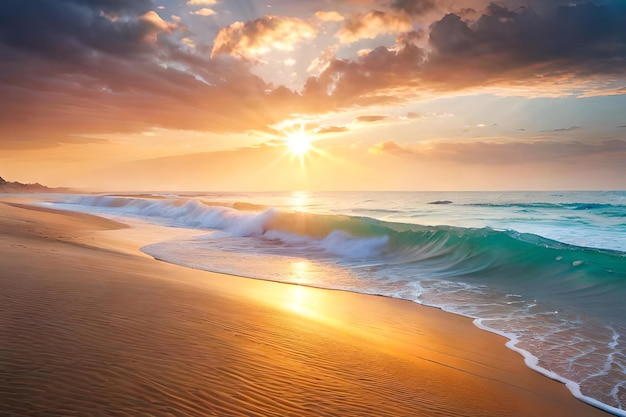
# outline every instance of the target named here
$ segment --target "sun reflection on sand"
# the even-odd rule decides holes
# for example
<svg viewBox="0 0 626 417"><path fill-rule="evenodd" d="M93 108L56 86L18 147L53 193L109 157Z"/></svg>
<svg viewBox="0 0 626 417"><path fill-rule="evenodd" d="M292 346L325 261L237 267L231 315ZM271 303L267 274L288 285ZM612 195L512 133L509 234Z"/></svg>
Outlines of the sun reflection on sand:
<svg viewBox="0 0 626 417"><path fill-rule="evenodd" d="M318 310L319 298L319 293L314 291L307 287L302 285L308 285L311 281L309 277L313 273L310 262L305 260L295 261L290 264L292 277L294 282L301 285L296 285L290 286L286 289L285 300L285 305L290 311L313 318L320 319L320 314Z"/></svg>
<svg viewBox="0 0 626 417"><path fill-rule="evenodd" d="M310 294L307 289L300 286L294 286L290 289L291 294L291 298L287 304L288 309L294 312L302 315L311 316L316 316L317 314L315 310L311 309L310 302L311 301Z"/></svg>

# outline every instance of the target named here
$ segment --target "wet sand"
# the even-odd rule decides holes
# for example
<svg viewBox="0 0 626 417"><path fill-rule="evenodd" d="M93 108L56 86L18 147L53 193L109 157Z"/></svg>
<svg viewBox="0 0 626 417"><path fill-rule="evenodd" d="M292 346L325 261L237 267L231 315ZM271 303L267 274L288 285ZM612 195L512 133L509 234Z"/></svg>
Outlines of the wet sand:
<svg viewBox="0 0 626 417"><path fill-rule="evenodd" d="M128 226L94 216L30 207L16 197L0 199L0 416L509 416L589 417L610 415L575 399L563 385L526 368L520 355L504 347L505 339L474 327L470 320L409 302L380 297L253 280L184 268L155 260L137 250L145 244L164 239L172 230L153 226Z"/></svg>

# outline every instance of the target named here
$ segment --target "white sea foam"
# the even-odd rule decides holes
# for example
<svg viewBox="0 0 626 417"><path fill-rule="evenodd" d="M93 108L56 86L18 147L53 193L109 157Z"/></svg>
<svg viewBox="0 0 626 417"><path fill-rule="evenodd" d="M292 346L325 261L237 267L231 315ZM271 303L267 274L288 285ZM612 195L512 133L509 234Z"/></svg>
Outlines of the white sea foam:
<svg viewBox="0 0 626 417"><path fill-rule="evenodd" d="M276 210L270 209L263 212L244 212L232 208L219 206L208 206L196 200L180 199L146 199L126 197L98 196L70 196L62 201L74 209L80 209L91 208L100 213L108 213L121 216L129 215L160 223L182 227L223 230L235 236L254 236L263 234L266 230L268 224L276 214Z"/></svg>

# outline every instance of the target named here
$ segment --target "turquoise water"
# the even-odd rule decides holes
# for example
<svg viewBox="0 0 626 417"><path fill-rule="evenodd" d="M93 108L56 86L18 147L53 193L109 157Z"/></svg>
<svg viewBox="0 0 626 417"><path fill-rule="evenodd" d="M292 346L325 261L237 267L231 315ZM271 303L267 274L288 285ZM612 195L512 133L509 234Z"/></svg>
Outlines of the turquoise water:
<svg viewBox="0 0 626 417"><path fill-rule="evenodd" d="M402 298L474 318L476 325L510 338L509 346L524 355L529 366L553 378L564 381L575 396L619 415L626 415L626 302L626 192L404 193L157 193L139 196L63 196L56 206L119 218L132 217L174 227L198 228L198 236L192 239L162 242L141 249L160 259L197 268L251 277Z"/></svg>

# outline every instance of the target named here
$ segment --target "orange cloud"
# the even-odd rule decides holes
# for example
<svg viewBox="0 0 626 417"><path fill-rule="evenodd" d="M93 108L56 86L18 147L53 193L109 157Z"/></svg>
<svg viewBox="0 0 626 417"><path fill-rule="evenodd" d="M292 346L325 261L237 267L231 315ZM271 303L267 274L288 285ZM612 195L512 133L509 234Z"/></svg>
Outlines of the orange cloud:
<svg viewBox="0 0 626 417"><path fill-rule="evenodd" d="M367 13L354 13L346 20L343 28L337 32L335 36L344 44L352 43L361 39L373 39L381 35L410 31L414 28L411 19L405 14L392 14L379 11L371 11Z"/></svg>
<svg viewBox="0 0 626 417"><path fill-rule="evenodd" d="M145 39L155 42L157 37L159 33L171 33L180 27L175 23L171 23L167 22L160 17L155 11L150 11L139 17L139 20L149 23L152 27L152 30L145 34Z"/></svg>
<svg viewBox="0 0 626 417"><path fill-rule="evenodd" d="M189 5L206 5L210 6L215 5L217 4L217 0L188 0L186 4Z"/></svg>
<svg viewBox="0 0 626 417"><path fill-rule="evenodd" d="M390 116L382 115L366 115L362 116L358 116L355 120L358 122L367 123L373 123L385 120L390 119Z"/></svg>
<svg viewBox="0 0 626 417"><path fill-rule="evenodd" d="M332 45L324 50L321 55L320 55L313 60L307 69L307 72L312 73L310 74L318 75L325 71L329 66L331 62L335 59L335 53L338 48L338 45Z"/></svg>
<svg viewBox="0 0 626 417"><path fill-rule="evenodd" d="M398 154L413 155L414 152L400 146L393 141L386 141L377 144L367 150L371 154L378 155L386 153L394 154Z"/></svg>
<svg viewBox="0 0 626 417"><path fill-rule="evenodd" d="M215 15L216 13L213 9L207 8L202 8L196 11L190 12L190 14L204 16L208 16Z"/></svg>
<svg viewBox="0 0 626 417"><path fill-rule="evenodd" d="M317 34L317 28L302 19L267 15L263 17L245 22L236 22L219 31L214 41L211 56L212 57L222 54L228 54L248 58L254 58L273 50L293 50L296 44L305 40L313 39Z"/></svg>
<svg viewBox="0 0 626 417"><path fill-rule="evenodd" d="M333 22L337 22L342 21L345 19L342 15L335 11L319 11L315 13L315 17L322 21Z"/></svg>
<svg viewBox="0 0 626 417"><path fill-rule="evenodd" d="M568 140L537 140L526 142L512 140L504 141L441 142L422 144L400 145L391 140L379 143L369 149L368 152L375 155L390 154L417 159L435 159L452 161L466 164L493 165L525 164L542 162L577 161L583 162L588 157L605 155L626 155L626 140L606 140L590 143Z"/></svg>

